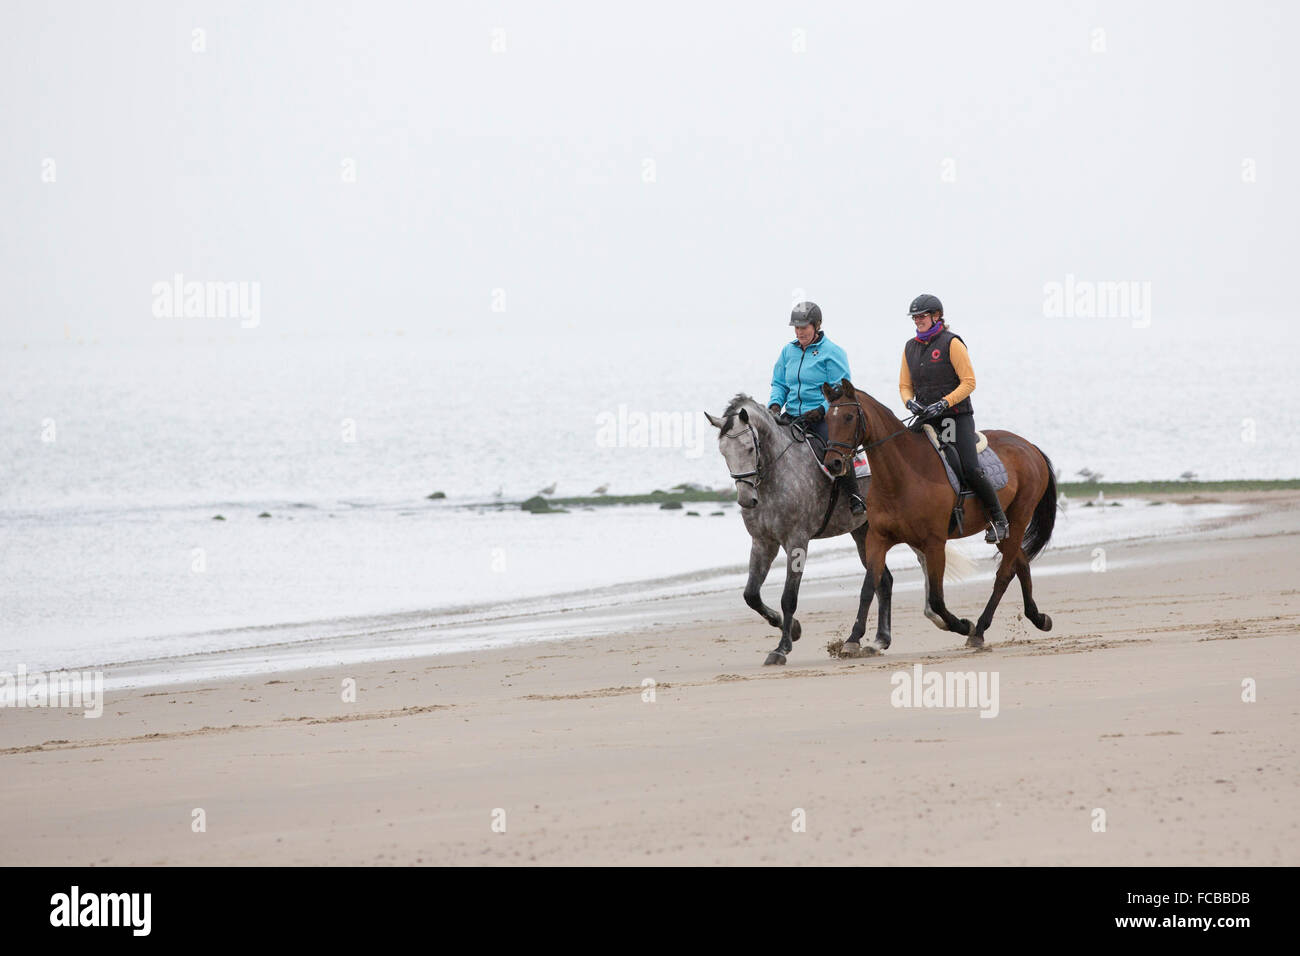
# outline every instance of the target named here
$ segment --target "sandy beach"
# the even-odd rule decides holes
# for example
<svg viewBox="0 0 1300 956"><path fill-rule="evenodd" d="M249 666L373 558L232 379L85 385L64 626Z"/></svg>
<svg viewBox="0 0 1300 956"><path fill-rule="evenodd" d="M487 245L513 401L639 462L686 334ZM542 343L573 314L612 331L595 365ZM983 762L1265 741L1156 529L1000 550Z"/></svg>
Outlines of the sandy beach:
<svg viewBox="0 0 1300 956"><path fill-rule="evenodd" d="M1300 590L1293 567L1300 550L1300 492L1213 495L1247 506L1241 515L1181 534L1115 543L1098 573L1090 550L1048 550L1035 564L1037 601L1056 623L1046 635L1021 620L1019 589L1011 588L988 635L992 650L976 654L923 618L915 571L899 573L891 650L881 658L832 660L824 648L851 624L858 582L847 577L809 590L799 609L804 635L784 669L760 666L777 636L734 593L672 598L660 625L531 646L109 693L101 719L56 709L0 709L0 820L6 832L0 863L12 864L1019 864L1294 865L1300 862L1300 650ZM891 677L920 663L925 670L995 672L1000 690L996 718L984 719L975 708L893 707ZM974 619L987 596L992 564L982 561L977 577L946 589L951 608ZM781 575L773 574L764 595L775 603ZM1254 681L1256 700L1242 701L1246 680Z"/></svg>

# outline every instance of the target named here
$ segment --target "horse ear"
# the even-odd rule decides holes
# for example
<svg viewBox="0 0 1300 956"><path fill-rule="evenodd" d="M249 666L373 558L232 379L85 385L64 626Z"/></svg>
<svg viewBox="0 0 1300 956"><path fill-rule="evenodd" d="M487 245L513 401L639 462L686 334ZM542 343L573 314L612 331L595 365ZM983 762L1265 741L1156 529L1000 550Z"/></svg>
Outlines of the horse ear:
<svg viewBox="0 0 1300 956"><path fill-rule="evenodd" d="M746 409L741 409L739 412L739 416L740 420L746 424L749 424L749 417L748 413Z"/></svg>
<svg viewBox="0 0 1300 956"><path fill-rule="evenodd" d="M855 397L855 391L850 379L844 378L841 382L841 387L845 395L849 397Z"/></svg>
<svg viewBox="0 0 1300 956"><path fill-rule="evenodd" d="M835 397L834 391L829 383L823 383L821 386L821 392L828 401L833 401Z"/></svg>
<svg viewBox="0 0 1300 956"><path fill-rule="evenodd" d="M721 430L724 424L724 420L714 416L705 410L704 414L712 426L720 430Z"/></svg>

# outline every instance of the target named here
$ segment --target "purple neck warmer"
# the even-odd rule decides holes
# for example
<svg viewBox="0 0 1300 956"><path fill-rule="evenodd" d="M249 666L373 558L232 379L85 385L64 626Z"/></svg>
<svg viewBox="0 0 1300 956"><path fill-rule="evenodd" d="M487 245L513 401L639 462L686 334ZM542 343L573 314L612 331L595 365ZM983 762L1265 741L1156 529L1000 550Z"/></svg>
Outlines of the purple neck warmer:
<svg viewBox="0 0 1300 956"><path fill-rule="evenodd" d="M934 322L930 329L925 332L920 332L916 333L915 338L922 343L927 343L944 329L943 319L939 319Z"/></svg>

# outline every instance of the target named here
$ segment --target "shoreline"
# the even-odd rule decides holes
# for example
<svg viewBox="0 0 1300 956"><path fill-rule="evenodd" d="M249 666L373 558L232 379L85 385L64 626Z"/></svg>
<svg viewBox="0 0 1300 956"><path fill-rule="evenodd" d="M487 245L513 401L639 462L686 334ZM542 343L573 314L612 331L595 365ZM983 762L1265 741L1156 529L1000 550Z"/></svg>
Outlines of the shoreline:
<svg viewBox="0 0 1300 956"><path fill-rule="evenodd" d="M776 634L733 595L630 623L614 636L581 636L546 644L335 666L108 694L102 719L51 709L0 710L0 818L9 829L0 863L111 865L364 864L1029 864L1294 865L1300 862L1300 779L1297 775L1300 597L1288 566L1300 537L1300 493L1186 534L1115 543L1106 573L1089 573L1087 560L1061 561L1080 571L1036 577L1037 603L1056 620L1053 632L1036 632L1020 619L1019 593L1010 590L989 633L990 651L976 654L927 622L901 571L892 649L878 659L831 660L823 646L845 629L857 599L856 581L825 582L799 603L804 635L784 669L761 666ZM917 666L997 671L1001 705L994 720L966 710L891 707L891 675ZM945 589L953 610L970 617L988 596L985 582L969 581ZM1258 702L1242 702L1242 679L1258 681ZM806 832L791 832L793 811L806 811ZM1109 816L1104 834L1090 826L1098 807ZM206 813L206 833L190 829L194 810ZM505 833L491 828L498 809L509 819Z"/></svg>
<svg viewBox="0 0 1300 956"><path fill-rule="evenodd" d="M1218 481L1151 480L1100 482L1057 482L1058 494L1077 497L1092 496L1100 493L1138 498L1196 496L1212 493L1282 492L1300 490L1300 479L1230 479ZM481 507L518 508L540 514L557 513L543 509L537 510L537 503L554 506L608 506L634 504L685 504L734 503L734 489L729 486L717 489L695 487L682 490L680 485L668 490L657 489L647 493L624 495L572 496L533 496L527 499L461 502L451 501L451 507Z"/></svg>
<svg viewBox="0 0 1300 956"><path fill-rule="evenodd" d="M694 600L722 610L738 603L747 565L739 562L677 574L493 602L487 601L435 609L421 608L313 620L267 623L192 632L190 639L262 634L286 639L256 641L225 648L68 666L47 671L102 669L109 689L164 686L204 679L228 679L338 664L404 660L499 647L541 645L563 640L572 631L587 636L615 633L638 620L666 614L673 619L690 617L682 608ZM820 541L815 560L823 569L805 579L800 599L858 588L861 574L852 545L844 538ZM1178 494L1108 502L1110 506L1159 503L1256 505L1280 494L1272 491L1235 492L1208 498ZM1034 567L1052 575L1100 542L1091 540L1083 544L1050 546ZM915 559L901 545L891 552L891 570L904 572L897 586L904 593L921 588L919 578L905 572L915 570ZM1193 534L1204 524L1221 519L1199 518L1173 529L1123 538L1125 542ZM785 571L779 556L765 586L771 600ZM991 581L992 562L980 562L976 574ZM957 544L964 551L983 551L974 537ZM1070 502L1069 507L1092 507L1091 502Z"/></svg>

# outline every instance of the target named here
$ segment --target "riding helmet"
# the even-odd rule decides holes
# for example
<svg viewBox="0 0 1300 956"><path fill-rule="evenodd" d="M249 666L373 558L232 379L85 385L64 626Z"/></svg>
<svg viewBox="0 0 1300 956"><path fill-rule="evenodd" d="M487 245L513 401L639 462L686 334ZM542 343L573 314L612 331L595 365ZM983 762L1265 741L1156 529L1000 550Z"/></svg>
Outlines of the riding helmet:
<svg viewBox="0 0 1300 956"><path fill-rule="evenodd" d="M935 296L930 294L922 294L913 299L909 308L909 315L915 315L928 312L937 312L942 314L943 308L941 301Z"/></svg>
<svg viewBox="0 0 1300 956"><path fill-rule="evenodd" d="M793 308L789 325L798 327L802 327L811 323L819 326L822 319L821 309L813 302L801 302Z"/></svg>

